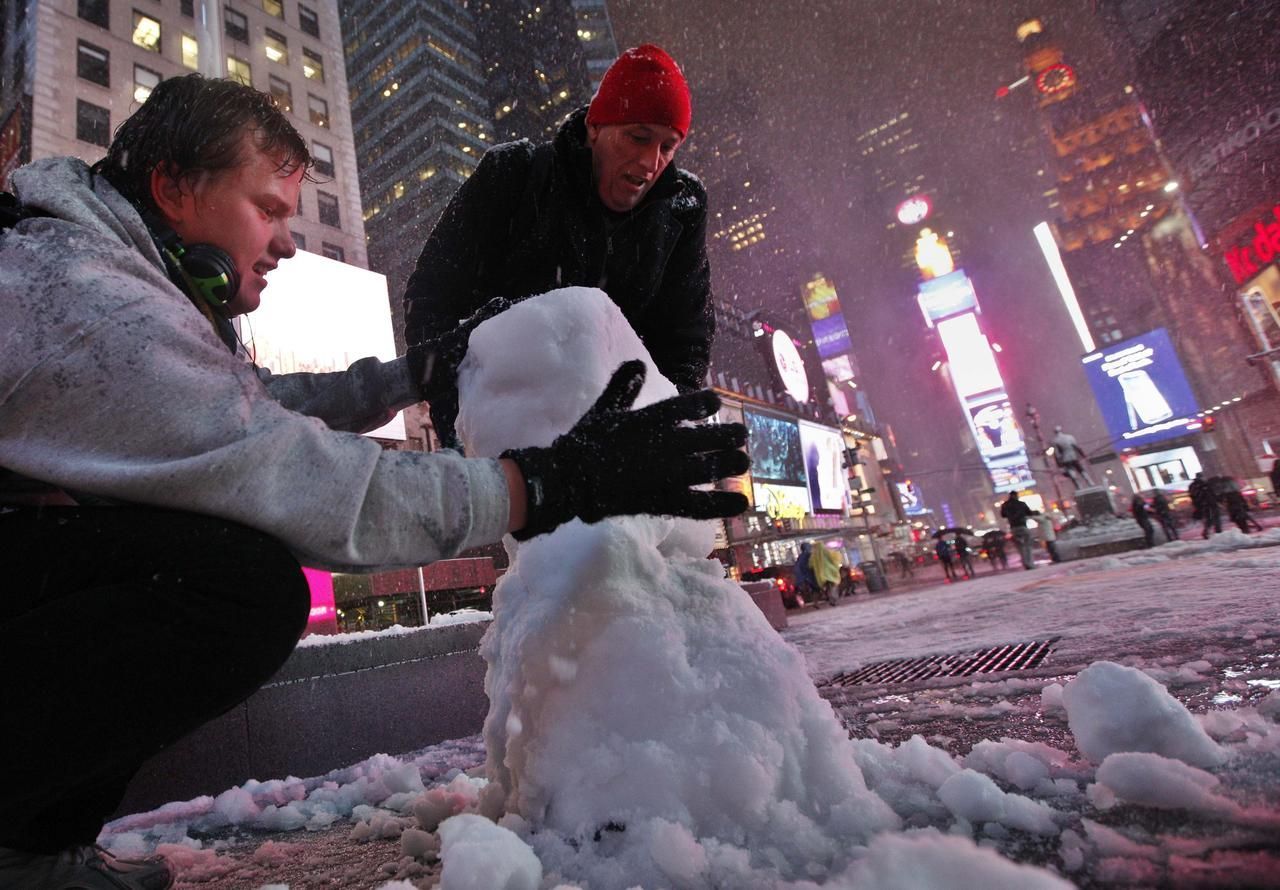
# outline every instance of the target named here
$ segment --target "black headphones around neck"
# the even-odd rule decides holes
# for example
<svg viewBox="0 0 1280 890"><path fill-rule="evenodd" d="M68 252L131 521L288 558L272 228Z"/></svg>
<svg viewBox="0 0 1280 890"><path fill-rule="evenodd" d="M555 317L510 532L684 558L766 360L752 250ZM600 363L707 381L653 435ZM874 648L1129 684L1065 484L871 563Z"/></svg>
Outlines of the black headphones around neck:
<svg viewBox="0 0 1280 890"><path fill-rule="evenodd" d="M193 299L200 299L219 316L227 317L227 305L237 294L240 284L240 275L231 256L219 247L207 243L185 244L177 233L155 212L148 209L142 212L143 219L152 233L165 259L171 280Z"/></svg>

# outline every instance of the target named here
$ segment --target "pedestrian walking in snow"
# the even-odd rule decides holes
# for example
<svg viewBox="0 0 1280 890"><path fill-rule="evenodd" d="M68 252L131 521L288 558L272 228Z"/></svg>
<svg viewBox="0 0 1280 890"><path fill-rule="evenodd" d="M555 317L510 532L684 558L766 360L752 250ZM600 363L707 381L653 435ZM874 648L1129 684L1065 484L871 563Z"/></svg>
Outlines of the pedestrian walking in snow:
<svg viewBox="0 0 1280 890"><path fill-rule="evenodd" d="M972 579L974 576L974 571L972 557L972 550L964 533L958 530L955 535L954 546L957 561L964 572L967 579Z"/></svg>
<svg viewBox="0 0 1280 890"><path fill-rule="evenodd" d="M1011 532L1020 555L1024 569L1029 570L1034 569L1033 536L1026 522L1040 512L1031 508L1019 498L1017 492L1013 490L1001 507L1001 516L1009 523Z"/></svg>
<svg viewBox="0 0 1280 890"><path fill-rule="evenodd" d="M513 534L523 540L580 516L588 521L640 512L704 517L733 515L747 506L741 495L691 490L689 486L746 470L745 427L685 426L714 413L719 401L711 392L683 395L630 412L644 379L642 362L626 362L578 425L547 447L508 451L499 459L466 459L454 453L387 452L357 432L378 427L395 411L451 385L476 318L415 346L411 355L386 363L366 358L335 374L271 375L238 353L231 318L257 309L270 270L296 252L289 225L312 161L305 141L269 96L233 81L187 76L165 79L118 129L105 157L91 168L76 158L46 158L14 171L10 182L31 216L0 236L0 527L9 595L0 623L0 762L16 766L0 789L0 887L167 888L173 875L163 859L125 861L91 846L144 760L251 695L289 656L306 624L311 598L298 563L337 569L423 564Z"/></svg>
<svg viewBox="0 0 1280 890"><path fill-rule="evenodd" d="M677 63L658 46L644 45L623 52L605 74L590 105L569 115L552 141L535 147L528 139L493 146L453 197L426 241L405 292L406 338L410 344L441 335L495 297L519 298L574 284L605 290L637 331L660 371L684 393L703 387L714 329L706 238L707 194L698 179L671 163L689 131L691 120L690 90ZM429 402L436 433L446 446L456 447L457 392L452 390Z"/></svg>
<svg viewBox="0 0 1280 890"><path fill-rule="evenodd" d="M1154 529L1150 517L1146 502L1141 494L1134 494L1131 503L1131 511L1134 518L1142 530L1144 538L1144 547L1149 548L1154 547Z"/></svg>
<svg viewBox="0 0 1280 890"><path fill-rule="evenodd" d="M1269 474L1269 479L1272 486L1272 490L1273 498L1280 502L1280 457L1276 457L1273 461Z"/></svg>
<svg viewBox="0 0 1280 890"><path fill-rule="evenodd" d="M954 556L951 543L944 537L940 536L935 546L935 551L943 569L945 578L949 582L958 580L954 565Z"/></svg>
<svg viewBox="0 0 1280 890"><path fill-rule="evenodd" d="M1047 514L1040 514L1037 518L1042 538L1052 563L1061 562L1056 543L1056 529L1052 517Z"/></svg>
<svg viewBox="0 0 1280 890"><path fill-rule="evenodd" d="M1200 520L1203 526L1202 531L1202 537L1208 539L1210 532L1210 525L1216 533L1222 532L1221 512L1217 495L1201 472L1197 472L1188 489L1188 493L1191 498L1193 506L1193 518Z"/></svg>
<svg viewBox="0 0 1280 890"><path fill-rule="evenodd" d="M993 572L1008 569L1008 559L1006 549L1005 533L997 529L984 533L982 549L992 567Z"/></svg>
<svg viewBox="0 0 1280 890"><path fill-rule="evenodd" d="M1229 477L1219 477L1218 481L1221 494L1221 501L1231 521L1236 524L1239 529L1246 534L1253 530L1261 531L1262 527L1251 515L1247 500L1241 492L1237 482Z"/></svg>
<svg viewBox="0 0 1280 890"><path fill-rule="evenodd" d="M1151 507L1165 534L1167 541L1179 540L1179 535L1176 519L1173 514L1169 503L1163 492L1157 488L1152 498Z"/></svg>

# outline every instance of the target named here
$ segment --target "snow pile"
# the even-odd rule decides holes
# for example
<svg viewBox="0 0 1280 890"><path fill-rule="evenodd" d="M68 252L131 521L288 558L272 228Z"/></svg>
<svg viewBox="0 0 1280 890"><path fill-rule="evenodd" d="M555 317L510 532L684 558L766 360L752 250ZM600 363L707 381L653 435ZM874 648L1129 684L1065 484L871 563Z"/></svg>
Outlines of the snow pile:
<svg viewBox="0 0 1280 890"><path fill-rule="evenodd" d="M485 729L489 776L504 790L507 810L584 848L563 867L574 871L594 846L603 853L592 886L681 884L711 879L732 883L747 865L746 856L708 854L706 843L752 851L753 866L774 868L782 878L815 877L846 866L853 846L898 823L890 808L866 788L843 729L811 683L800 655L773 631L758 608L708 555L713 546L713 524L629 516L586 525L576 521L519 546L509 542L513 561L494 592L495 620L482 644L491 706ZM617 308L598 291L571 287L524 302L476 329L459 376L459 429L471 453L494 455L509 447L546 444L581 417L622 361L641 357L650 369L637 406L674 394ZM534 835L543 858L560 859L556 846Z"/></svg>
<svg viewBox="0 0 1280 890"><path fill-rule="evenodd" d="M343 645L370 640L421 633L447 626L482 622L491 620L492 616L490 612L466 608L448 613L443 613L431 615L427 626L418 626L408 627L397 624L384 629L357 631L333 634L313 633L301 639L297 644L298 648L307 648L323 646Z"/></svg>
<svg viewBox="0 0 1280 890"><path fill-rule="evenodd" d="M1139 670L1106 661L1093 663L1063 688L1063 700L1067 710L1069 725L1081 752L1096 764L1115 752L1137 751L1158 753L1197 766L1218 766L1227 759L1227 752L1214 742L1184 706L1156 681Z"/></svg>

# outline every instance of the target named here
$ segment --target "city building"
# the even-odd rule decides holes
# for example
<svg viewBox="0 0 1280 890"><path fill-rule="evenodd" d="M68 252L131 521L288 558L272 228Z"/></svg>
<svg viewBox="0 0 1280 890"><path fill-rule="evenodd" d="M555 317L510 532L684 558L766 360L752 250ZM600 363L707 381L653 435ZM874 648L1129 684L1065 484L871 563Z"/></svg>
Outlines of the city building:
<svg viewBox="0 0 1280 890"><path fill-rule="evenodd" d="M1223 285L1223 292L1204 306L1205 311L1235 318L1248 339L1223 353L1223 363L1232 364L1239 377L1240 400L1213 405L1218 427L1230 426L1247 441L1263 472L1270 469L1271 455L1280 451L1280 266L1280 115L1280 80L1265 75L1274 64L1274 44L1261 37L1275 29L1274 8L1241 0L1207 4L1186 0L1104 0L1098 6L1121 57L1131 60L1133 83L1180 184L1179 193L1195 231Z"/></svg>
<svg viewBox="0 0 1280 890"><path fill-rule="evenodd" d="M492 117L485 93L484 62L479 53L476 15L467 5L435 0L344 0L341 7L348 79L353 85L351 105L371 268L386 275L397 342L403 345L403 311L399 300L426 237L454 192L471 174L486 149L495 142Z"/></svg>
<svg viewBox="0 0 1280 890"><path fill-rule="evenodd" d="M1060 258L1063 298L1078 305L1084 367L1100 409L1135 488L1184 488L1196 471L1248 476L1257 474L1249 435L1237 425L1219 424L1212 414L1246 399L1260 387L1261 375L1244 361L1248 343L1237 313L1224 306L1220 273L1214 269L1185 200L1189 183L1171 163L1140 93L1122 69L1091 63L1060 44L1041 20L1025 21L1016 33L1024 51L1024 76L1010 86L1009 101L1019 95L1036 107L1057 187L1058 217L1052 221L1053 238L1041 240L1051 267Z"/></svg>
<svg viewBox="0 0 1280 890"><path fill-rule="evenodd" d="M590 94L594 95L604 74L617 57L619 52L605 0L570 0L576 19L576 36L580 39L588 76Z"/></svg>
<svg viewBox="0 0 1280 890"><path fill-rule="evenodd" d="M354 86L351 99L371 267L387 275L397 342L403 343L403 308L399 300L424 242L451 197L474 170L485 151L494 144L525 137L536 142L548 140L568 114L591 99L588 61L616 57L611 28L603 0L545 0L511 3L455 3L448 0L343 0L341 6L348 76Z"/></svg>
<svg viewBox="0 0 1280 890"><path fill-rule="evenodd" d="M142 103L161 79L196 71L212 76L230 76L273 95L308 143L316 160L316 181L303 184L300 212L292 225L299 247L362 267L367 263L336 0L233 2L194 0L141 7L109 0L62 0L5 4L4 70L6 74L0 119L11 123L18 151L5 153L7 167L48 156L73 155L92 163L103 155L115 128Z"/></svg>

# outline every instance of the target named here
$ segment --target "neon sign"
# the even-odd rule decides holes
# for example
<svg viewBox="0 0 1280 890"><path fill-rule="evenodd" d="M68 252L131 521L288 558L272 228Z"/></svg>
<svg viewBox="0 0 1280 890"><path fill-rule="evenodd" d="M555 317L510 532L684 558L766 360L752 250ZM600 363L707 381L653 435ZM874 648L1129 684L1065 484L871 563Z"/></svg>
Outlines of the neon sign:
<svg viewBox="0 0 1280 890"><path fill-rule="evenodd" d="M1251 279L1280 255L1280 202L1271 208L1271 218L1264 217L1253 224L1253 239L1248 243L1230 248L1223 254L1237 284L1242 284Z"/></svg>

